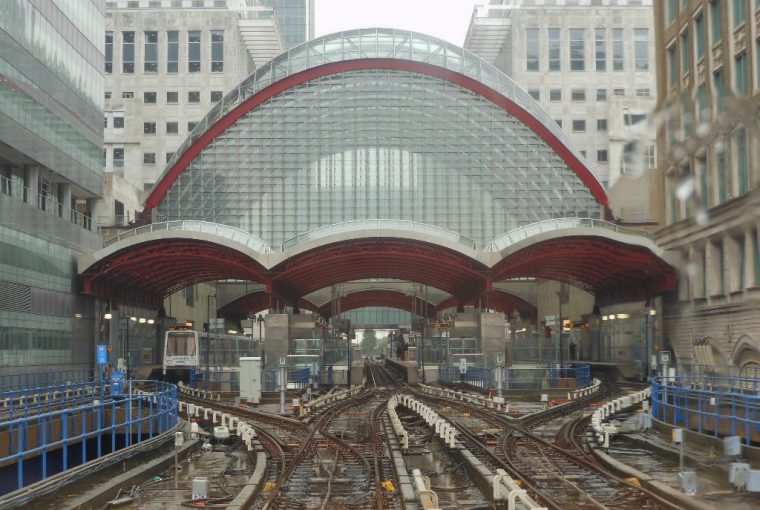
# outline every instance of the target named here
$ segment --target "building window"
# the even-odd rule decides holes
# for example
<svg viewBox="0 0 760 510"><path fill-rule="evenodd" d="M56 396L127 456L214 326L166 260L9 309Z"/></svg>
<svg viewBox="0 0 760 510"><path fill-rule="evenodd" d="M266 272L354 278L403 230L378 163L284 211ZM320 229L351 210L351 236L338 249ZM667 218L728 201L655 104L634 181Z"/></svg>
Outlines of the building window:
<svg viewBox="0 0 760 510"><path fill-rule="evenodd" d="M726 202L728 198L727 187L726 155L724 151L716 156L716 167L717 173L716 177L718 181L718 198L717 196L718 201L716 205Z"/></svg>
<svg viewBox="0 0 760 510"><path fill-rule="evenodd" d="M111 99L112 95L112 92L110 91L105 91L104 95L105 99Z"/></svg>
<svg viewBox="0 0 760 510"><path fill-rule="evenodd" d="M195 127L197 126L198 122L188 122L187 125L187 129L188 133L192 132Z"/></svg>
<svg viewBox="0 0 760 510"><path fill-rule="evenodd" d="M743 52L735 57L734 76L735 80L734 87L737 94L741 96L746 96L748 92L747 60L747 56L746 52Z"/></svg>
<svg viewBox="0 0 760 510"><path fill-rule="evenodd" d="M624 125L629 126L634 125L644 121L646 118L646 114L642 113L634 113L626 112L624 115Z"/></svg>
<svg viewBox="0 0 760 510"><path fill-rule="evenodd" d="M113 168L124 168L124 148L114 148L113 153Z"/></svg>
<svg viewBox="0 0 760 510"><path fill-rule="evenodd" d="M598 150L597 153L597 162L607 162L608 160L608 151L606 150Z"/></svg>
<svg viewBox="0 0 760 510"><path fill-rule="evenodd" d="M154 31L144 32L144 72L149 73L154 73L158 71L158 32Z"/></svg>
<svg viewBox="0 0 760 510"><path fill-rule="evenodd" d="M114 129L123 129L124 127L124 117L122 116L114 116L113 121L113 125Z"/></svg>
<svg viewBox="0 0 760 510"><path fill-rule="evenodd" d="M699 189L702 208L708 208L710 204L709 201L708 172L706 157L702 156L700 157L696 157L695 161L697 176L699 179L700 185Z"/></svg>
<svg viewBox="0 0 760 510"><path fill-rule="evenodd" d="M760 39L757 39L755 44L756 66L756 88L760 88Z"/></svg>
<svg viewBox="0 0 760 510"><path fill-rule="evenodd" d="M636 96L641 97L649 97L650 95L650 89L646 88L642 88L644 89L636 89Z"/></svg>
<svg viewBox="0 0 760 510"><path fill-rule="evenodd" d="M597 119L597 131L607 131L607 119Z"/></svg>
<svg viewBox="0 0 760 510"><path fill-rule="evenodd" d="M667 0L667 19L669 24L675 21L678 10L677 8L678 0Z"/></svg>
<svg viewBox="0 0 760 510"><path fill-rule="evenodd" d="M122 98L125 99L133 99L134 97L134 92L132 91L123 91L121 95Z"/></svg>
<svg viewBox="0 0 760 510"><path fill-rule="evenodd" d="M554 119L555 123L559 126L561 129L563 124L562 119Z"/></svg>
<svg viewBox="0 0 760 510"><path fill-rule="evenodd" d="M668 76L668 87L672 88L676 85L678 81L677 60L675 45L671 45L667 50Z"/></svg>
<svg viewBox="0 0 760 510"><path fill-rule="evenodd" d="M157 127L156 122L144 122L144 133L147 134L156 134L157 130Z"/></svg>
<svg viewBox="0 0 760 510"><path fill-rule="evenodd" d="M646 158L647 168L656 168L656 147L653 143L647 146L647 151Z"/></svg>
<svg viewBox="0 0 760 510"><path fill-rule="evenodd" d="M191 91L189 92L188 93L188 103L200 103L200 91Z"/></svg>
<svg viewBox="0 0 760 510"><path fill-rule="evenodd" d="M620 172L622 176L635 168L636 157L638 150L638 143L635 141L629 141L624 145L621 163L621 168Z"/></svg>
<svg viewBox="0 0 760 510"><path fill-rule="evenodd" d="M149 104L153 104L157 103L157 93L155 92L144 92L144 103Z"/></svg>
<svg viewBox="0 0 760 510"><path fill-rule="evenodd" d="M620 97L625 96L625 89L623 88L617 88L613 89L613 94L616 96Z"/></svg>
<svg viewBox="0 0 760 510"><path fill-rule="evenodd" d="M606 101L607 99L607 89L599 88L596 92L596 97L597 101Z"/></svg>
<svg viewBox="0 0 760 510"><path fill-rule="evenodd" d="M178 104L178 92L176 91L170 91L166 93L166 100L167 104Z"/></svg>
<svg viewBox="0 0 760 510"><path fill-rule="evenodd" d="M710 22L711 40L711 44L714 45L721 41L722 34L721 33L721 9L720 0L710 0Z"/></svg>
<svg viewBox="0 0 760 510"><path fill-rule="evenodd" d="M134 31L129 31L127 32L122 32L122 73L129 74L134 73L134 59L135 55L134 48Z"/></svg>
<svg viewBox="0 0 760 510"><path fill-rule="evenodd" d="M168 163L170 162L174 155L174 152L168 152L166 153L165 154L165 162Z"/></svg>
<svg viewBox="0 0 760 510"><path fill-rule="evenodd" d="M526 31L526 71L539 71L539 29L535 28L528 28Z"/></svg>
<svg viewBox="0 0 760 510"><path fill-rule="evenodd" d="M178 73L179 48L179 32L175 31L169 31L167 34L167 73Z"/></svg>
<svg viewBox="0 0 760 510"><path fill-rule="evenodd" d="M570 46L570 69L573 71L581 71L585 70L585 29L581 28L569 28Z"/></svg>
<svg viewBox="0 0 760 510"><path fill-rule="evenodd" d="M201 71L201 31L188 31L188 73L197 73Z"/></svg>
<svg viewBox="0 0 760 510"><path fill-rule="evenodd" d="M733 0L732 5L733 23L734 27L737 27L745 22L746 17L745 4L745 0Z"/></svg>
<svg viewBox="0 0 760 510"><path fill-rule="evenodd" d="M747 144L746 131L742 130L736 135L735 142L738 189L738 195L743 195L747 193L749 188L747 152Z"/></svg>
<svg viewBox="0 0 760 510"><path fill-rule="evenodd" d="M586 98L585 89L572 89L571 93L571 97L572 101L585 101Z"/></svg>
<svg viewBox="0 0 760 510"><path fill-rule="evenodd" d="M718 70L713 73L714 89L715 98L717 111L721 113L724 109L725 103L725 85L722 70Z"/></svg>
<svg viewBox="0 0 760 510"><path fill-rule="evenodd" d="M166 133L169 134L178 134L178 122L167 122L166 125Z"/></svg>
<svg viewBox="0 0 760 510"><path fill-rule="evenodd" d="M624 71L624 33L623 29L615 28L617 29L612 29L612 51L613 71ZM638 43L634 46L638 49Z"/></svg>
<svg viewBox="0 0 760 510"><path fill-rule="evenodd" d="M211 72L223 72L224 68L224 31L220 30L211 31Z"/></svg>
<svg viewBox="0 0 760 510"><path fill-rule="evenodd" d="M705 49L704 40L705 35L704 28L704 18L701 12L695 16L694 21L694 35L695 41L696 57L697 61L701 60L704 56Z"/></svg>
<svg viewBox="0 0 760 510"><path fill-rule="evenodd" d="M602 28L597 28L595 31L595 67L597 71L606 71L606 29Z"/></svg>
<svg viewBox="0 0 760 510"><path fill-rule="evenodd" d="M681 49L681 71L684 76L690 72L690 60L691 52L689 34L687 30L686 30L681 33L680 39Z"/></svg>
<svg viewBox="0 0 760 510"><path fill-rule="evenodd" d="M561 30L558 28L548 28L548 63L549 71L561 71Z"/></svg>
<svg viewBox="0 0 760 510"><path fill-rule="evenodd" d="M572 128L573 132L585 132L586 128L586 121L584 120L573 120L572 123Z"/></svg>
<svg viewBox="0 0 760 510"><path fill-rule="evenodd" d="M156 162L156 154L154 153L144 153L143 156L143 164L155 164Z"/></svg>
<svg viewBox="0 0 760 510"><path fill-rule="evenodd" d="M551 89L550 92L550 101L561 101L562 97L561 89Z"/></svg>
<svg viewBox="0 0 760 510"><path fill-rule="evenodd" d="M540 99L540 93L539 89L529 89L528 92L529 94L534 100L539 101Z"/></svg>
<svg viewBox="0 0 760 510"><path fill-rule="evenodd" d="M105 35L105 73L109 74L112 73L113 67L113 31L107 31Z"/></svg>
<svg viewBox="0 0 760 510"><path fill-rule="evenodd" d="M106 116L104 116L104 128L107 128L108 126L108 117Z"/></svg>
<svg viewBox="0 0 760 510"><path fill-rule="evenodd" d="M102 166L105 168L107 165L107 159L108 151L107 149L103 149L102 154Z"/></svg>
<svg viewBox="0 0 760 510"><path fill-rule="evenodd" d="M210 102L215 103L219 101L223 98L223 92L221 91L211 91L210 94Z"/></svg>
<svg viewBox="0 0 760 510"><path fill-rule="evenodd" d="M580 152L583 157L586 158L587 156L587 151L585 150L581 150Z"/></svg>

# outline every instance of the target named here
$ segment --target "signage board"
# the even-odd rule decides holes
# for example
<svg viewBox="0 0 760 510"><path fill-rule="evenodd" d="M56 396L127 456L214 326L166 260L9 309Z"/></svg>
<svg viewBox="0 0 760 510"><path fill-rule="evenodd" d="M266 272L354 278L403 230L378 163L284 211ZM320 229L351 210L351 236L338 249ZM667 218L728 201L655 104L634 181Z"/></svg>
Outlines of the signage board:
<svg viewBox="0 0 760 510"><path fill-rule="evenodd" d="M504 355L502 354L497 354L496 357L496 365L499 366L503 366L504 364Z"/></svg>
<svg viewBox="0 0 760 510"><path fill-rule="evenodd" d="M463 358L460 360L459 368L460 374L466 374L467 370L467 360Z"/></svg>
<svg viewBox="0 0 760 510"><path fill-rule="evenodd" d="M671 360L671 352L669 351L662 351L658 354L660 354L660 363L664 365L670 364Z"/></svg>
<svg viewBox="0 0 760 510"><path fill-rule="evenodd" d="M97 344L97 365L104 365L108 363L107 358L108 351L107 344Z"/></svg>
<svg viewBox="0 0 760 510"><path fill-rule="evenodd" d="M285 357L284 355L279 357L279 366L282 367L286 367L287 361L286 355Z"/></svg>
<svg viewBox="0 0 760 510"><path fill-rule="evenodd" d="M111 396L123 396L124 372L120 371L114 371L111 377L110 386Z"/></svg>

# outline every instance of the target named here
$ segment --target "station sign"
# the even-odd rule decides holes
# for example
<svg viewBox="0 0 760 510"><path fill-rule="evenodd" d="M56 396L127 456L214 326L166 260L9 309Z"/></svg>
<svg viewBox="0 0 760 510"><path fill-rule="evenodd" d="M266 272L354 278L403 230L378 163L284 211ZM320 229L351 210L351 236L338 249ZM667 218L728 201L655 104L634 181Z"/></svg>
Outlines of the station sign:
<svg viewBox="0 0 760 510"><path fill-rule="evenodd" d="M662 351L658 354L660 354L660 363L664 365L667 365L671 363L671 352L669 351Z"/></svg>
<svg viewBox="0 0 760 510"><path fill-rule="evenodd" d="M107 344L97 344L97 348L96 352L97 356L97 365L103 365L107 364L107 360L108 348Z"/></svg>
<svg viewBox="0 0 760 510"><path fill-rule="evenodd" d="M279 366L282 367L286 367L287 361L287 357L283 355L279 357Z"/></svg>
<svg viewBox="0 0 760 510"><path fill-rule="evenodd" d="M460 374L466 374L467 370L467 361L465 358L461 358L463 359L460 359L459 370Z"/></svg>
<svg viewBox="0 0 760 510"><path fill-rule="evenodd" d="M124 376L124 372L120 371L114 371L111 377L110 386L111 396L123 396Z"/></svg>
<svg viewBox="0 0 760 510"><path fill-rule="evenodd" d="M497 354L496 357L496 365L499 366L503 366L504 364L504 355L502 354Z"/></svg>

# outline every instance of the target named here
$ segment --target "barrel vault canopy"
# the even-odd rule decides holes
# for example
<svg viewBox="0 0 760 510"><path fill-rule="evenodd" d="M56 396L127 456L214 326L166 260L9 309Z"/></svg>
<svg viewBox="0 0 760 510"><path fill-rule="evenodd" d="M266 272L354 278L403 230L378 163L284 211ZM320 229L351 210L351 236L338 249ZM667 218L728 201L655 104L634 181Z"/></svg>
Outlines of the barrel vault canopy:
<svg viewBox="0 0 760 510"><path fill-rule="evenodd" d="M562 131L530 97L503 73L461 48L428 36L392 29L366 29L327 35L293 48L257 70L214 107L175 154L145 203L154 221L186 219L212 221L249 231L274 247L300 233L343 222L379 218L410 220L449 229L474 240L479 246L511 229L553 217L603 217L608 202L604 189Z"/></svg>

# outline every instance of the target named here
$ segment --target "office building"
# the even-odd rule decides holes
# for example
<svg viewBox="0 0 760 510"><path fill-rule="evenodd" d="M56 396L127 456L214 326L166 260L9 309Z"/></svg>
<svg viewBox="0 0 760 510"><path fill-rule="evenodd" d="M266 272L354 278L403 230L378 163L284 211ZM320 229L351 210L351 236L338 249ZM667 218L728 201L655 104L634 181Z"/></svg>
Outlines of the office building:
<svg viewBox="0 0 760 510"><path fill-rule="evenodd" d="M104 2L97 0L46 2L16 0L0 2L0 169L0 373L37 372L63 367L92 367L94 348L89 342L97 329L92 298L79 296L76 290L76 255L98 249L100 239L92 219L95 214L96 202L103 192L101 153L103 140L103 61Z"/></svg>
<svg viewBox="0 0 760 510"><path fill-rule="evenodd" d="M656 3L655 16L659 109L662 120L658 130L659 169L663 227L657 234L659 244L680 256L679 294L665 303L665 340L672 346L679 361L715 365L760 365L760 312L760 249L758 242L760 203L757 189L760 139L756 106L760 93L760 30L757 24L760 3L748 0L698 1L669 0Z"/></svg>
<svg viewBox="0 0 760 510"><path fill-rule="evenodd" d="M648 223L653 221L652 205L649 201L651 182L644 177L655 164L654 135L648 124L648 116L655 106L655 73L651 0L611 0L600 5L578 0L491 0L489 4L476 6L470 24L464 47L503 71L534 98L566 133L610 192L611 205L615 216L629 223ZM624 183L618 190L613 185L622 179Z"/></svg>
<svg viewBox="0 0 760 510"><path fill-rule="evenodd" d="M284 46L287 49L314 38L314 0L261 0L262 5L268 6L274 9Z"/></svg>

